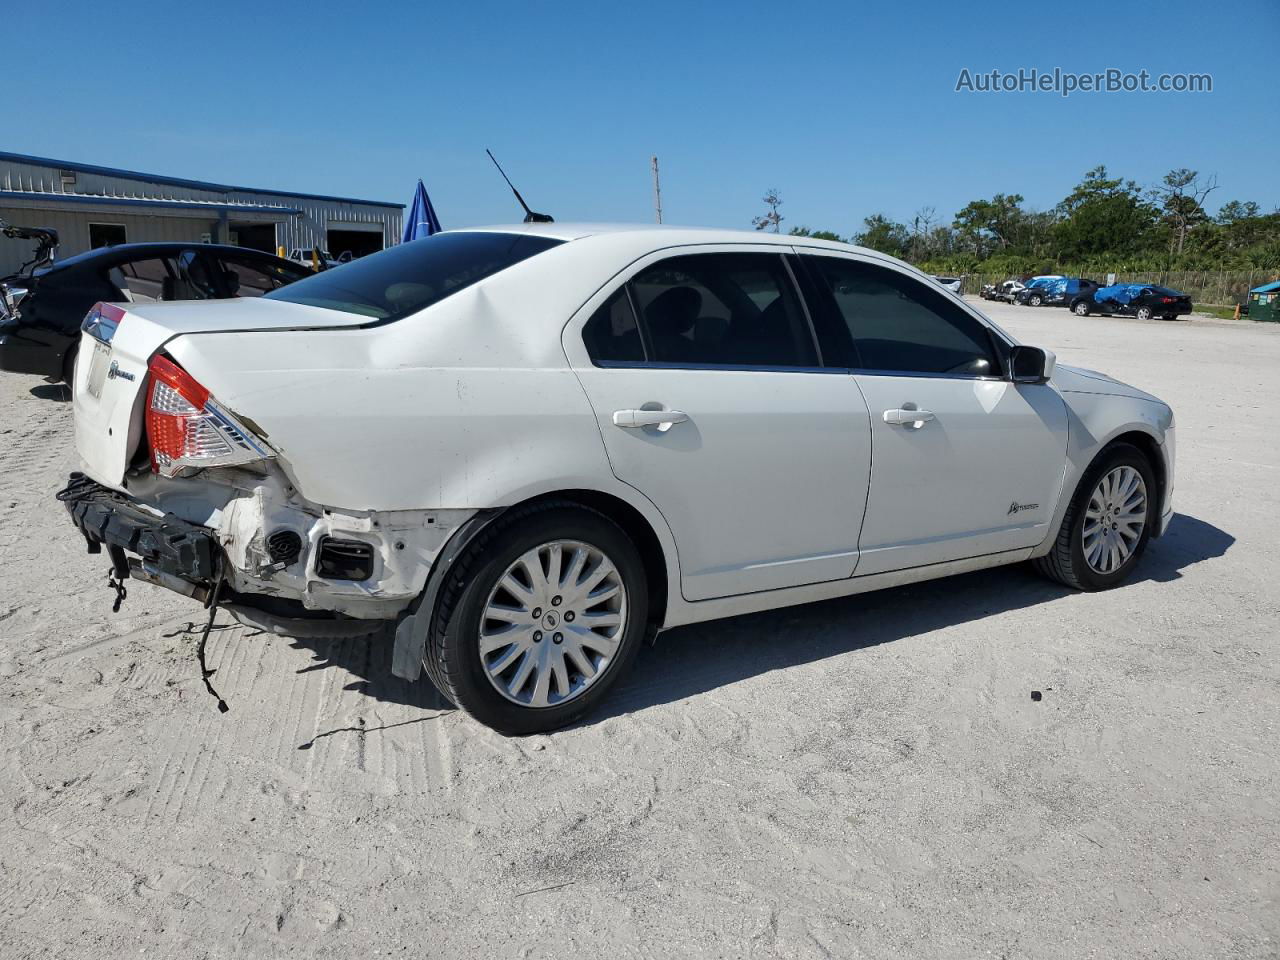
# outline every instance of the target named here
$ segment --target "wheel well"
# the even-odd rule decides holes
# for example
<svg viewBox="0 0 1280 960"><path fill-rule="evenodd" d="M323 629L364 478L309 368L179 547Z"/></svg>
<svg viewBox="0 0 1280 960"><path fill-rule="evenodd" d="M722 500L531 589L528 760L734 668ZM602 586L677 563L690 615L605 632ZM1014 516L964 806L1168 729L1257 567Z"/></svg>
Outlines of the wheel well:
<svg viewBox="0 0 1280 960"><path fill-rule="evenodd" d="M1159 493L1157 517L1163 514L1167 489L1167 479L1164 459L1158 443L1151 435L1138 431L1132 431L1115 437L1107 444L1107 448L1117 443L1127 443L1139 449L1148 459L1158 487Z"/></svg>
<svg viewBox="0 0 1280 960"><path fill-rule="evenodd" d="M563 490L533 498L519 505L555 500L578 503L598 511L617 523L634 543L642 558L650 593L649 622L660 627L665 621L668 593L666 558L657 535L641 513L625 501L612 495L590 490Z"/></svg>

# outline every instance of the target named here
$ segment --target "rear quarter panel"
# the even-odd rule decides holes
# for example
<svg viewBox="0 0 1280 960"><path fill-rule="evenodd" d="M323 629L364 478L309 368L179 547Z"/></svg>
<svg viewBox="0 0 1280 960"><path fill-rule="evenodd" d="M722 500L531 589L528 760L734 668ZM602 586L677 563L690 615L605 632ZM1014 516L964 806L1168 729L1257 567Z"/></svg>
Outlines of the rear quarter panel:
<svg viewBox="0 0 1280 960"><path fill-rule="evenodd" d="M413 316L386 325L362 328L192 333L172 339L165 347L180 364L279 453L281 463L303 496L317 503L359 510L448 509L502 506L549 489L596 488L613 479L591 408L564 355L557 336L565 318L566 283L529 283L531 274L516 267L458 293Z"/></svg>

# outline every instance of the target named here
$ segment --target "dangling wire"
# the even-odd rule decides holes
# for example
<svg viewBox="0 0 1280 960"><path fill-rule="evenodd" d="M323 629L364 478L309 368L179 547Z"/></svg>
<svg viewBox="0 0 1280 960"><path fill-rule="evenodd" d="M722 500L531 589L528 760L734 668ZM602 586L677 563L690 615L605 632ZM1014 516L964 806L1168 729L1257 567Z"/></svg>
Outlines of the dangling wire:
<svg viewBox="0 0 1280 960"><path fill-rule="evenodd" d="M229 707L213 687L209 678L217 671L208 669L206 658L206 645L216 617L220 595L224 580L224 576L220 565L218 578L208 599L205 604L209 610L209 615L197 648L197 657L204 685L209 693L216 699L219 712L224 713L229 712Z"/></svg>

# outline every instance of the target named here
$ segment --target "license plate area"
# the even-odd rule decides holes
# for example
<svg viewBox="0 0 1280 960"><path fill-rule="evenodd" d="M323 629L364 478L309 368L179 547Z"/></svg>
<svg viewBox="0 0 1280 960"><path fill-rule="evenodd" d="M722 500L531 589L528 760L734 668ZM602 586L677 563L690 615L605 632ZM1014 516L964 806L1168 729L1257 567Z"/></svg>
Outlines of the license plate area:
<svg viewBox="0 0 1280 960"><path fill-rule="evenodd" d="M100 399L110 363L111 348L105 344L95 341L89 369L87 387L89 394L96 399Z"/></svg>

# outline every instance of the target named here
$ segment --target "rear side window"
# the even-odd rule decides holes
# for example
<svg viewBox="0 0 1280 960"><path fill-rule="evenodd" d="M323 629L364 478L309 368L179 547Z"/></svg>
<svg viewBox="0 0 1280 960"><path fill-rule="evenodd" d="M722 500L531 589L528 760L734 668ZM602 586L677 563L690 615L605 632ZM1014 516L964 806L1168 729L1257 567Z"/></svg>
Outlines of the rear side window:
<svg viewBox="0 0 1280 960"><path fill-rule="evenodd" d="M595 362L636 362L645 360L645 353L627 289L623 286L596 311L584 326L583 337L589 354Z"/></svg>
<svg viewBox="0 0 1280 960"><path fill-rule="evenodd" d="M561 240L531 235L476 232L443 233L397 246L307 278L267 294L266 298L358 314L379 322L396 321L417 312L461 290L530 257L561 244Z"/></svg>
<svg viewBox="0 0 1280 960"><path fill-rule="evenodd" d="M935 288L896 271L870 263L829 257L805 256L830 293L853 338L859 369L901 373L954 374L960 376L1000 376L1000 367L986 328Z"/></svg>
<svg viewBox="0 0 1280 960"><path fill-rule="evenodd" d="M686 255L665 260L646 268L629 283L646 335L649 362L713 366L812 367L818 363L811 330L781 256L772 254L734 253Z"/></svg>
<svg viewBox="0 0 1280 960"><path fill-rule="evenodd" d="M219 262L223 272L224 281L230 294L237 297L259 297L304 277L311 276L309 271L289 269L279 264L242 258L221 258Z"/></svg>

